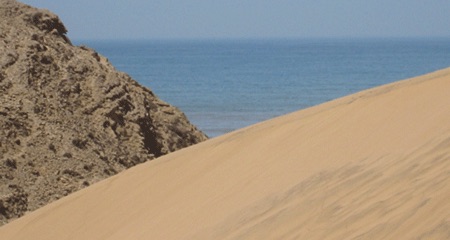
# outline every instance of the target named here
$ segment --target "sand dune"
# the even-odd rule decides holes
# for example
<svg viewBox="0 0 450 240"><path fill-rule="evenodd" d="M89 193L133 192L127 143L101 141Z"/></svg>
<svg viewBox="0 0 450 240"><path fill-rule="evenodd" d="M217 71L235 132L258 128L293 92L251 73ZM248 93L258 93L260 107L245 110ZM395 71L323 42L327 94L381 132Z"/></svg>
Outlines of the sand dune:
<svg viewBox="0 0 450 240"><path fill-rule="evenodd" d="M450 68L423 76L368 90L317 106L258 124L202 143L138 166L53 203L5 226L0 229L0 239L228 239L450 239Z"/></svg>

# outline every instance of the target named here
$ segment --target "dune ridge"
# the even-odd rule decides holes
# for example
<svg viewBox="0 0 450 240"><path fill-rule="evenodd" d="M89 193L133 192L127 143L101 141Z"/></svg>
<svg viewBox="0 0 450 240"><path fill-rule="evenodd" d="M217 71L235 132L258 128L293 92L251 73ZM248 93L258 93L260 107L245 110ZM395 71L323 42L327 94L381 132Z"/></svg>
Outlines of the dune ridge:
<svg viewBox="0 0 450 240"><path fill-rule="evenodd" d="M173 153L130 169L57 201L7 225L0 228L1 239L143 239L450 239L450 118L450 68L422 76L371 89L251 126Z"/></svg>

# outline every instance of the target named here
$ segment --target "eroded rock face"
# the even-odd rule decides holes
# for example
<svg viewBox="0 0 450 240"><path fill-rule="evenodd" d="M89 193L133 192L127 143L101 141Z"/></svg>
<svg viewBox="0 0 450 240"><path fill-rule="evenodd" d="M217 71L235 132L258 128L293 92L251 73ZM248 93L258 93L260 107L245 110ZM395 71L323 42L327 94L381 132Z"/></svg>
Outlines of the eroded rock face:
<svg viewBox="0 0 450 240"><path fill-rule="evenodd" d="M126 74L116 71L106 58L86 47L74 47L66 35L67 30L57 16L46 10L39 10L12 0L0 0L0 178L0 225L24 214L100 180L140 163L205 140L206 136L188 121L182 112L157 98L149 89L141 86Z"/></svg>

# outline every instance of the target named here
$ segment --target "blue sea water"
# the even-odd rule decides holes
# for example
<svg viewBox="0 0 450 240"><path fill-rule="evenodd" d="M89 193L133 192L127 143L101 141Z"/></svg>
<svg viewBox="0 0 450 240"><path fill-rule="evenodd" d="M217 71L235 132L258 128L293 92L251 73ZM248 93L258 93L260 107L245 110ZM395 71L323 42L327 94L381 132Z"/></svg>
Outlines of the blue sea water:
<svg viewBox="0 0 450 240"><path fill-rule="evenodd" d="M260 40L201 40L101 41L76 41L76 43L89 46L108 58L118 70L126 72L141 84L150 88L162 99L180 108L192 122L209 136L213 137L271 118L318 104L365 89L403 79L423 74L450 66L450 39L314 39Z"/></svg>

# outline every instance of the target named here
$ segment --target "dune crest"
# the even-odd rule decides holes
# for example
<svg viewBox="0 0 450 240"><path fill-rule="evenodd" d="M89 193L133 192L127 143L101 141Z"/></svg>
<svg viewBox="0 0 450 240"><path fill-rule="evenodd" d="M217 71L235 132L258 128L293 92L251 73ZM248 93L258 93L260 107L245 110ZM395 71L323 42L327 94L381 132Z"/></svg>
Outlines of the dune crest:
<svg viewBox="0 0 450 240"><path fill-rule="evenodd" d="M0 237L8 239L296 239L450 239L450 135L450 68L437 72L368 90L248 127L162 157L154 161L137 166L58 201L0 228Z"/></svg>

